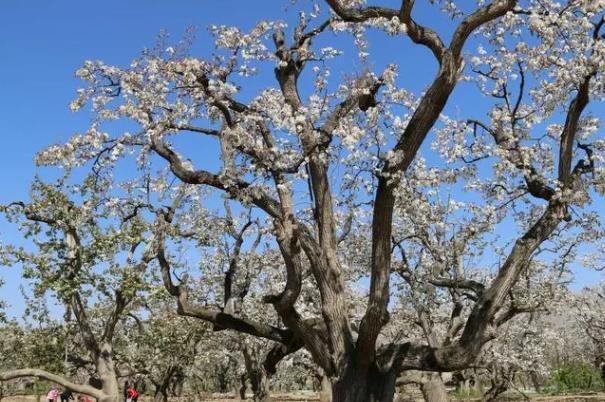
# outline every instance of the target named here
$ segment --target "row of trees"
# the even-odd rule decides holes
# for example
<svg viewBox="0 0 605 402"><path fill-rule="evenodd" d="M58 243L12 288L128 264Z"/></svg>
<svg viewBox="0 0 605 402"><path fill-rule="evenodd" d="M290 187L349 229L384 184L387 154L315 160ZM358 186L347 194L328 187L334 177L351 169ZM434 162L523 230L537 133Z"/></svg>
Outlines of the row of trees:
<svg viewBox="0 0 605 402"><path fill-rule="evenodd" d="M480 1L474 6L443 0L424 5L402 0L396 9L368 4L362 0L330 0L296 4L300 12L290 21L259 22L249 33L236 27L212 26L216 49L207 59L189 55L190 37L170 47L164 38L125 68L88 60L75 74L87 83L71 106L73 111L91 105L92 123L85 132L39 152L37 164L62 168L65 174L57 184L35 180L29 201L7 202L2 209L33 243L27 247L3 246L2 255L7 264L21 264L37 298L50 292L65 308L98 379L98 388L32 369L7 371L0 379L37 375L104 401L119 400L118 342L131 343L129 360L133 371L146 339L165 336L169 342L155 346L143 356L165 353L193 368L208 331L238 333L248 375L259 400L266 393L264 373L275 373L298 353L303 353L334 402L392 402L397 383L411 371L430 373L421 377L428 400L447 399L440 373L464 371L479 365L506 379L494 380L492 395L513 383L516 361L504 365L516 339L540 338L545 330L525 331L532 323L546 326L544 315L570 303L569 274L580 253L592 253L585 261L598 267L603 229L593 202L604 192L603 143L592 104L603 99L603 4L599 1ZM200 326L200 333L186 333L183 348L172 352L173 327L165 329L152 302L164 290L176 303L175 312ZM424 77L406 77L407 64L418 55L431 56L434 76L418 94L408 87ZM587 325L581 337L599 342L603 315L591 297L580 314ZM161 396L183 371L177 364L146 371ZM415 18L429 11L440 24L431 28ZM343 57L364 67L359 71L344 71ZM358 57L340 54L353 45L358 47ZM498 335L509 331L515 334L498 342Z"/></svg>
<svg viewBox="0 0 605 402"><path fill-rule="evenodd" d="M270 345L241 335L224 333L218 336L214 327L175 314L169 295L159 287L154 297L146 298L144 305L132 309L120 318L112 346L113 376L122 390L126 383L133 384L143 394L165 402L174 397L197 400L213 392L234 394L244 399L252 394L254 401L271 401L270 393L304 390L319 392L321 401L331 401L329 381L313 363L309 354L302 351L294 354L281 363L277 371L268 367L272 351ZM503 327L500 337L488 345L471 368L448 374L424 373L408 370L397 379L396 386L400 400L405 400L421 390L426 401L449 399L442 387L455 387L454 394L460 397L481 397L488 402L507 392L524 397L526 392L566 392L600 390L605 384L604 343L602 316L598 314L605 306L602 289L585 289L581 294L566 293L548 313L539 311L513 319ZM96 388L102 387L104 380L83 339L78 324L69 317L51 319L44 299L30 298L24 323L6 321L0 329L0 369L3 373L2 396L30 393L44 394L49 380L84 393L89 392L82 384ZM413 308L400 309L409 316L393 332L399 337L423 337L423 331ZM109 302L90 303L89 311L93 322L107 314ZM440 306L434 306L430 315L442 324L450 319ZM9 381L18 377L37 377L45 381L38 383L30 381ZM36 370L13 370L21 367L36 367Z"/></svg>

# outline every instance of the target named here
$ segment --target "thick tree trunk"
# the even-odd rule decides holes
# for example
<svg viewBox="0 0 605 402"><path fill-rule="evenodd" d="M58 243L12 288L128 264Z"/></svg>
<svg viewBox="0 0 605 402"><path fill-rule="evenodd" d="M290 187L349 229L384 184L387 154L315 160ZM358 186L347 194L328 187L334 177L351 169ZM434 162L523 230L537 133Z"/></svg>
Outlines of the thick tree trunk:
<svg viewBox="0 0 605 402"><path fill-rule="evenodd" d="M351 372L342 379L335 381L332 385L332 402L392 402L395 394L395 385L396 375L390 372L384 373L380 372L377 368L373 368L362 370L354 368L349 371Z"/></svg>
<svg viewBox="0 0 605 402"><path fill-rule="evenodd" d="M253 381L252 380L253 400L255 402L267 402L271 401L269 393L268 380L266 375L262 374L262 375Z"/></svg>
<svg viewBox="0 0 605 402"><path fill-rule="evenodd" d="M320 381L320 392L319 394L320 402L332 402L332 385L328 377L324 375L322 375Z"/></svg>
<svg viewBox="0 0 605 402"><path fill-rule="evenodd" d="M441 378L438 374L431 374L428 380L424 383L423 383L421 388L422 392L425 402L449 402L450 399L444 384Z"/></svg>
<svg viewBox="0 0 605 402"><path fill-rule="evenodd" d="M253 402L267 402L271 400L269 394L268 379L267 374L263 366L259 351L247 345L245 345L243 350L247 375L253 394Z"/></svg>
<svg viewBox="0 0 605 402"><path fill-rule="evenodd" d="M119 386L118 378L113 359L113 346L108 342L107 342L100 345L100 350L97 356L95 356L95 360L97 372L102 383L102 390L105 396L100 402L121 402L121 394Z"/></svg>

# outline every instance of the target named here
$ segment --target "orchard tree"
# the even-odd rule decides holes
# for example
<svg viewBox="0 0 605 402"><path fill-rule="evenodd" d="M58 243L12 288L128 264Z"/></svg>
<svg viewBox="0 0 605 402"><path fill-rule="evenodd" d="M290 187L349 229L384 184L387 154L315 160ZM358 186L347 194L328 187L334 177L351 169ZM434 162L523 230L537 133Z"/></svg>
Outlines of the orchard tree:
<svg viewBox="0 0 605 402"><path fill-rule="evenodd" d="M15 321L10 321L0 328L0 373L18 367L36 367L49 371L63 373L65 368L64 355L65 338L62 326L57 322L48 321L42 326L36 326L29 323L21 325ZM32 384L26 381L19 385L27 386Z"/></svg>
<svg viewBox="0 0 605 402"><path fill-rule="evenodd" d="M5 257L10 263L23 265L24 276L32 281L34 296L42 298L49 294L66 307L66 314L75 318L80 338L90 357L99 387L75 383L66 378L39 368L27 368L4 371L0 375L1 381L22 377L36 377L53 382L77 392L94 397L100 401L118 401L121 397L118 382L118 373L114 356L114 343L122 318L136 307L135 300L145 288L145 279L148 264L152 261L148 239L142 237L145 228L137 218L121 213L114 203L107 202L101 192L91 192L87 185L48 184L37 181L32 186L32 199L28 202L14 202L2 208L9 220L19 224L26 238L33 238L33 250L7 245L2 250Z"/></svg>
<svg viewBox="0 0 605 402"><path fill-rule="evenodd" d="M5 310L7 306L6 302L4 300L0 300L0 324L6 323L7 319L6 315ZM0 282L0 287L4 286L4 283L1 279ZM0 257L1 259L1 255Z"/></svg>
<svg viewBox="0 0 605 402"><path fill-rule="evenodd" d="M592 344L592 348L594 355L593 363L600 372L604 387L605 385L605 314L603 314L605 306L605 283L599 285L592 288L584 289L577 299L577 319L581 327Z"/></svg>
<svg viewBox="0 0 605 402"><path fill-rule="evenodd" d="M264 296L281 321L276 324L228 309L229 305L198 303L185 282L177 283L171 272L177 261L171 249L180 221L200 200L186 200L163 209L154 228L155 252L168 292L176 298L179 314L212 322L215 326L274 341L279 345L269 356L272 364L303 347L331 380L334 401L392 401L396 377L405 369L437 372L461 370L473 364L518 306L511 298L513 289L542 247L561 232L584 232L586 242L595 239L594 216L582 211L603 188L602 140L595 135L599 120L586 114L589 101L603 98L602 3L571 0L563 3L507 0L480 1L473 8L450 1L430 2L452 19L450 33L423 25L415 19L415 1L403 0L397 9L370 5L362 0L327 0L302 9L292 27L283 22L260 22L248 33L236 27L212 26L217 50L207 59L190 56L184 46L158 45L124 68L88 60L76 74L88 83L71 106L74 111L91 102L95 116L89 129L62 145L53 145L38 155L38 164L61 166L69 170L85 165L91 168L90 180L119 180L122 160L136 154L140 177L153 177L163 163L182 184L214 190L243 210L253 208L280 254L286 277L284 289ZM395 272L394 247L398 242L400 206L422 210L408 179L430 184L435 175L452 173L452 199L470 197L482 220L473 222L471 216L464 232L471 234L510 221L520 223L500 245L492 280L480 285L465 276L439 276L455 269L453 259L440 261L432 274L440 289L462 289L460 298L469 301L468 313L460 316L450 340L442 344L418 338L382 343L377 341L389 320ZM435 77L420 94L402 86L411 51L418 47L434 57ZM390 36L381 47L400 50L401 62L374 71L367 30L381 30ZM342 44L350 34L359 49L359 62L365 70L342 72L337 47L316 45L336 36ZM354 283L348 280L351 268L364 273L360 281L368 286L362 320L355 322L349 300ZM345 241L363 229L369 244L358 266L347 267ZM449 98L461 80L476 81L478 88L464 99L483 105L456 112ZM300 293L307 281L320 293L316 318L301 315ZM276 86L268 85L257 94L245 86L257 87L268 75L272 71ZM209 152L197 156L188 137L194 134ZM435 157L416 159L421 150ZM424 198L432 205L435 192Z"/></svg>
<svg viewBox="0 0 605 402"><path fill-rule="evenodd" d="M131 384L137 377L150 382L153 387L154 402L166 402L170 396L181 396L173 394L182 392L189 368L193 365L198 354L208 347L207 342L210 330L209 326L205 323L178 316L172 307L172 303L168 304L167 295L162 287L155 296L149 297L145 301L146 308L142 312L148 318L142 318L132 313L126 318L127 322L121 336L116 343L116 353L121 375L129 378Z"/></svg>
<svg viewBox="0 0 605 402"><path fill-rule="evenodd" d="M483 398L490 401L496 400L499 395L511 389L518 390L518 384L526 384L528 379L536 389L536 391L540 391L539 384L540 379L548 378L552 373L552 366L548 358L549 346L556 340L558 336L548 324L547 320L541 319L540 313L533 313L510 320L502 329L502 335L486 348L480 360L479 366L484 368L484 375L489 382L489 388L485 391Z"/></svg>

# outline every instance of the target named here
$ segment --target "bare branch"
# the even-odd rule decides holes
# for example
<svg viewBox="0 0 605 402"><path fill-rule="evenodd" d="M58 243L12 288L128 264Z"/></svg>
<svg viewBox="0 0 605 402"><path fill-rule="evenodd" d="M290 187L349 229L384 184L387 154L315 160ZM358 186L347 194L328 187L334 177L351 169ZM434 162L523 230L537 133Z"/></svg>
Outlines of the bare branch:
<svg viewBox="0 0 605 402"><path fill-rule="evenodd" d="M34 377L49 381L62 386L73 391L102 400L108 396L100 390L91 386L74 383L58 375L39 369L20 369L18 370L13 370L2 372L0 372L0 381L7 381L13 379L27 377Z"/></svg>

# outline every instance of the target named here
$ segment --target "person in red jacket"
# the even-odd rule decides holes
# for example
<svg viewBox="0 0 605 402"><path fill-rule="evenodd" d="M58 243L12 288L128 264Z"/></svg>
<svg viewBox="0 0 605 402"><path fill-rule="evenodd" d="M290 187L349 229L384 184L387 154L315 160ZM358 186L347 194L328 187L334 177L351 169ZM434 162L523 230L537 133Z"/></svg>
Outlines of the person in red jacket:
<svg viewBox="0 0 605 402"><path fill-rule="evenodd" d="M135 389L134 386L131 386L127 391L127 401L133 402L137 402L139 394L138 393Z"/></svg>

